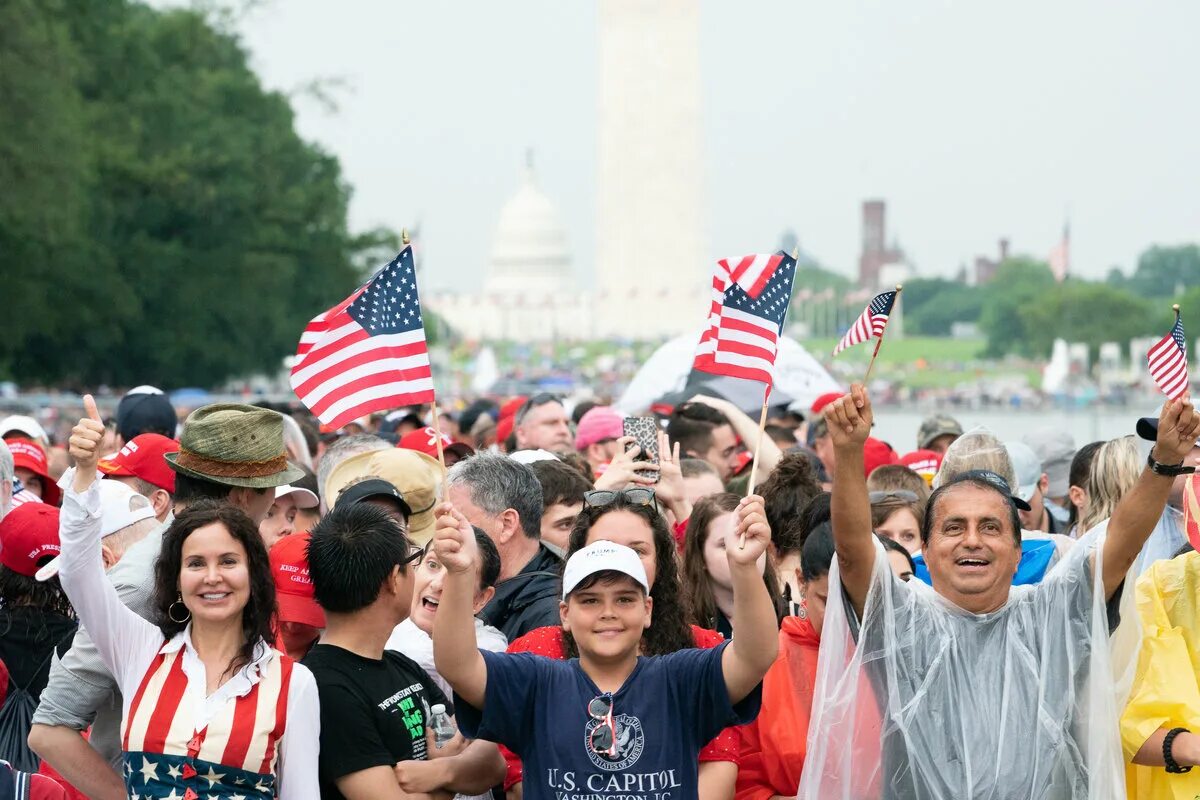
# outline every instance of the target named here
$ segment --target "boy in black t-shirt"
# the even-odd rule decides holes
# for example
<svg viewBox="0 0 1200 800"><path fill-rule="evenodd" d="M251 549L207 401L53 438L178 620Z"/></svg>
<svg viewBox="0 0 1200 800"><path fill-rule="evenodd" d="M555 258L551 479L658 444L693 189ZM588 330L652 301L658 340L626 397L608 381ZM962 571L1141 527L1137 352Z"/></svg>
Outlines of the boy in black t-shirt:
<svg viewBox="0 0 1200 800"><path fill-rule="evenodd" d="M657 657L639 657L641 636L651 620L652 606L645 569L633 549L608 541L596 541L574 554L565 565L560 610L563 627L574 637L580 658L562 662L533 655L483 652L476 649L472 611L477 553L473 532L467 520L448 503L440 506L434 546L447 572L433 634L436 669L455 690L459 723L465 733L505 744L525 761L524 800L576 800L611 797L645 800L680 800L697 797L697 759L700 748L727 726L749 722L758 714L762 678L777 654L776 614L756 564L771 539L760 497L748 497L737 508L738 534L745 536L744 547L731 546L727 552L734 589L737 640L712 649L688 649ZM646 521L629 514L630 525Z"/></svg>
<svg viewBox="0 0 1200 800"><path fill-rule="evenodd" d="M465 740L459 735L441 749L434 748L429 709L440 702L452 714L452 705L425 671L405 655L383 649L394 628L408 616L412 589L411 563L422 554L391 515L373 504L338 506L312 530L307 554L315 595L327 615L325 633L303 661L316 678L321 706L320 772L321 794L326 800L400 798L413 794L483 793L503 779L504 763L495 744ZM397 763L437 759L438 769L397 771Z"/></svg>

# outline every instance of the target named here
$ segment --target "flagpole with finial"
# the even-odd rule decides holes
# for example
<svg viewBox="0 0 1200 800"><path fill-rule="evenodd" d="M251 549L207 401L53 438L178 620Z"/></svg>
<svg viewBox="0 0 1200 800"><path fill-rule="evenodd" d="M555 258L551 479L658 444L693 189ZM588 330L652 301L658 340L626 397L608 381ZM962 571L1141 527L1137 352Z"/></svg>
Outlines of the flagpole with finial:
<svg viewBox="0 0 1200 800"><path fill-rule="evenodd" d="M864 386L868 384L870 377L887 328L886 325L878 338L863 381ZM895 288L896 296L895 301L899 301L901 292L903 288L902 284L897 284Z"/></svg>
<svg viewBox="0 0 1200 800"><path fill-rule="evenodd" d="M432 406L432 414L433 428L435 432L434 439L436 444L436 448L438 460L444 471L446 468L444 457L442 434L440 426L440 418L437 398L435 390ZM402 228L401 235L401 240L403 248L408 249L411 245L411 240L407 228ZM415 257L414 259L414 270L415 268Z"/></svg>
<svg viewBox="0 0 1200 800"><path fill-rule="evenodd" d="M747 496L753 494L757 475L761 445L765 432L771 389L771 384L767 382L764 386L764 392L758 428L758 436L756 440L747 490ZM738 548L744 550L745 542L745 533L739 535ZM799 250L797 245L792 252L792 261L797 262ZM781 319L780 330L780 338L782 338L784 326ZM790 306L791 296L789 292L788 305ZM793 277L792 285L794 289L795 282ZM783 314L786 320L786 307ZM778 342L776 346L778 352Z"/></svg>

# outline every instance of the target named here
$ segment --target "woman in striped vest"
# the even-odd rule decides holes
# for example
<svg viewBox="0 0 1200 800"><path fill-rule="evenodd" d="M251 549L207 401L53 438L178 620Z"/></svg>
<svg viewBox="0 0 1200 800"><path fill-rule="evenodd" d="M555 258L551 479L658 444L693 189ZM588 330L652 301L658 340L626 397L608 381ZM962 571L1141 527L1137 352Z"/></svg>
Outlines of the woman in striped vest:
<svg viewBox="0 0 1200 800"><path fill-rule="evenodd" d="M237 796L251 800L278 797L286 800L318 798L319 705L315 681L307 669L271 647L276 602L267 553L249 516L225 503L198 501L180 513L165 534L155 576L154 603L160 619L157 627L123 606L104 573L100 549L100 502L95 464L103 428L89 402L90 419L82 419L72 432L70 451L76 462L61 518L60 580L101 655L120 686L124 702L122 732L125 785L130 798L180 800Z"/></svg>

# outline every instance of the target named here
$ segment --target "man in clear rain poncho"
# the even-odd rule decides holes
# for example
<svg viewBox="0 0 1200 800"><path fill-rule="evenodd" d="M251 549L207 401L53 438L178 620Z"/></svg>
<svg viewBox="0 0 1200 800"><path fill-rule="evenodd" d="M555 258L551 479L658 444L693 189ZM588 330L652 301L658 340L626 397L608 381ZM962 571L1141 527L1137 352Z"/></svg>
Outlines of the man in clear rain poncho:
<svg viewBox="0 0 1200 800"><path fill-rule="evenodd" d="M921 539L933 586L893 579L884 551L873 535L863 464L863 447L874 417L865 389L858 386L824 411L837 453L832 509L837 558L833 564L807 750L799 795L808 800L849 800L853 798L919 798L923 800L1091 798L1123 797L1123 765L1118 732L1118 709L1107 645L1125 574L1161 515L1173 480L1148 467L1112 515L1106 536L1092 548L1075 546L1039 585L1011 586L1021 553L1019 519L1006 482L993 472L967 472L939 488L929 500ZM1152 455L1160 472L1182 463L1200 432L1200 417L1187 399L1165 405Z"/></svg>

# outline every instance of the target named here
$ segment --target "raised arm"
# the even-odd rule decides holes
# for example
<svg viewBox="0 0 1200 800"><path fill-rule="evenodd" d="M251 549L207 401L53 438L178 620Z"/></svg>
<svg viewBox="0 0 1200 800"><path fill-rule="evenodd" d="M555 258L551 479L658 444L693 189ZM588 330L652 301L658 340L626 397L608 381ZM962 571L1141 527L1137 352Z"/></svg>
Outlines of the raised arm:
<svg viewBox="0 0 1200 800"><path fill-rule="evenodd" d="M123 691L129 691L126 678L129 673L144 668L143 656L153 654L161 646L163 638L159 630L123 604L115 589L105 576L100 545L101 514L97 470L100 443L104 435L104 427L92 396L85 394L84 401L88 414L73 428L69 443L69 451L76 464L74 474L67 473L68 487L64 495L60 524L59 579L81 623L85 626L106 666L113 674Z"/></svg>
<svg viewBox="0 0 1200 800"><path fill-rule="evenodd" d="M746 697L761 681L776 658L778 647L778 631L776 613L757 563L771 541L761 496L751 495L742 499L737 510L737 538L745 536L744 547L730 546L726 548L734 594L734 614L733 625L737 635L725 649L722 658L723 674L731 702L736 704Z"/></svg>
<svg viewBox="0 0 1200 800"><path fill-rule="evenodd" d="M758 422L752 418L730 401L703 395L697 395L688 400L710 406L725 415L734 431L752 453L757 445L759 452L759 481L764 480L774 469L783 455L779 447L769 436L762 435L760 441L760 432Z"/></svg>
<svg viewBox="0 0 1200 800"><path fill-rule="evenodd" d="M831 503L831 520L842 585L857 614L861 619L870 585L876 551L871 522L869 499L864 468L863 448L873 423L873 412L865 387L855 383L850 393L826 406L824 414L835 451L835 465Z"/></svg>
<svg viewBox="0 0 1200 800"><path fill-rule="evenodd" d="M1104 544L1102 566L1105 595L1110 598L1122 582L1163 513L1173 482L1173 477L1159 475L1146 466L1132 490L1121 499L1110 519ZM1154 460L1167 465L1181 465L1200 435L1200 415L1193 406L1189 396L1166 402L1160 413L1157 437L1152 453Z"/></svg>
<svg viewBox="0 0 1200 800"><path fill-rule="evenodd" d="M443 592L434 622L433 639L435 668L460 697L476 709L482 710L487 682L486 664L477 647L473 607L476 580L475 566L479 556L473 530L467 519L448 502L438 507L434 546L439 560L446 569Z"/></svg>

